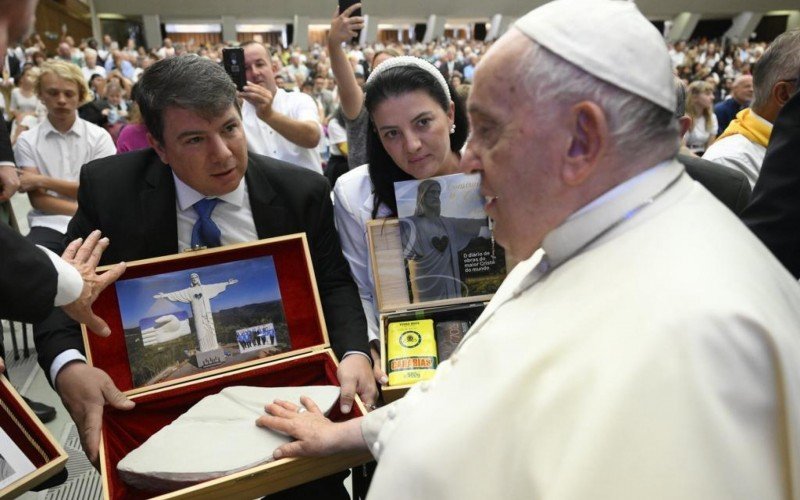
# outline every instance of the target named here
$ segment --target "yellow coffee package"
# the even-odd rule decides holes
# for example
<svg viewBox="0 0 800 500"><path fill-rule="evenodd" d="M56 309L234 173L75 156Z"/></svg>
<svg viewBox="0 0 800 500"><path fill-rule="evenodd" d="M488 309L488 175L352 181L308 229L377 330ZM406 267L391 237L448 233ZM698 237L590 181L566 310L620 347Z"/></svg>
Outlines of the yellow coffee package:
<svg viewBox="0 0 800 500"><path fill-rule="evenodd" d="M387 335L387 369L389 381L389 386L404 385L428 379L434 375L438 361L433 319L407 321L389 323Z"/></svg>

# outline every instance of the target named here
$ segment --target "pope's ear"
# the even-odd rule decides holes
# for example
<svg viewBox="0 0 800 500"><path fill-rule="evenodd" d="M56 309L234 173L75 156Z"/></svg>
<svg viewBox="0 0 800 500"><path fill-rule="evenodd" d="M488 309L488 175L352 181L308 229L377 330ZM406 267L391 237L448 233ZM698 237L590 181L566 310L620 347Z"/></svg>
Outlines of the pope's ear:
<svg viewBox="0 0 800 500"><path fill-rule="evenodd" d="M609 138L609 132L608 123L604 111L595 103L588 101L583 101L570 108L568 126L571 139L562 171L562 180L569 186L581 185L594 171L607 146Z"/></svg>
<svg viewBox="0 0 800 500"><path fill-rule="evenodd" d="M155 151L158 155L164 164L169 164L166 153L161 143L148 132L146 136L149 144Z"/></svg>
<svg viewBox="0 0 800 500"><path fill-rule="evenodd" d="M794 86L792 82L787 82L783 81L776 84L773 88L773 92L775 99L779 104L781 106L785 105L792 96L794 90Z"/></svg>

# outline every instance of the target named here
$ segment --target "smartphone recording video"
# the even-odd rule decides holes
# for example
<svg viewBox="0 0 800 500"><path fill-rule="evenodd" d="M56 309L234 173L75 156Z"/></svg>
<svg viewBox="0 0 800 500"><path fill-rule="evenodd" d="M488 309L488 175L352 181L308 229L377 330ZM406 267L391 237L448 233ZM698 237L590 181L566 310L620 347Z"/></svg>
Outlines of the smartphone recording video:
<svg viewBox="0 0 800 500"><path fill-rule="evenodd" d="M222 57L224 68L236 85L238 91L242 91L246 81L244 62L244 50L241 48L224 48Z"/></svg>

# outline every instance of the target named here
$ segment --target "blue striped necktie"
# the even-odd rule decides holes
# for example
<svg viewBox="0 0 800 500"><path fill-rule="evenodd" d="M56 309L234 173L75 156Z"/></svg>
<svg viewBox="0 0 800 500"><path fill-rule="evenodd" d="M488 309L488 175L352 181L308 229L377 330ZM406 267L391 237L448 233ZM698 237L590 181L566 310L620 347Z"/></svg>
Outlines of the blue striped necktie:
<svg viewBox="0 0 800 500"><path fill-rule="evenodd" d="M221 246L221 233L219 228L211 218L211 214L219 199L217 198L204 198L194 204L193 207L198 214L198 218L192 230L191 245L193 249L199 246L204 246L210 248Z"/></svg>

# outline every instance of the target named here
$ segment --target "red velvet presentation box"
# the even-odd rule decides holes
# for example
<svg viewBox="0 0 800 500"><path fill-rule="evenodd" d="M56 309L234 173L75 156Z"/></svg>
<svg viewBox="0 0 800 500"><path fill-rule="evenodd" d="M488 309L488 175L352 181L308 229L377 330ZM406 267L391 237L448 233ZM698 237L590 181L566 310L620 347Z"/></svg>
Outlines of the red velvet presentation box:
<svg viewBox="0 0 800 500"><path fill-rule="evenodd" d="M103 339L83 329L88 362L105 371L137 405L131 412L105 408L100 451L104 496L109 499L170 498L256 498L371 461L367 453L342 454L324 458L281 459L248 470L167 493L138 490L122 482L117 472L117 463L150 436L173 421L201 399L232 385L269 387L323 385L339 385L336 377L337 361L330 347L305 234L298 234L254 242L128 263L127 271L117 283L107 288L95 302L94 311L108 322L113 334ZM214 302L233 296L231 292L260 297L270 288L280 301L283 316L267 325L237 327L228 325L254 316L247 306L230 305L213 313L218 336L227 335L216 350L183 354L194 360L194 364L184 361L181 368L172 371L156 368L156 376L142 383L140 363L131 361L128 354L147 348L144 338L163 326L188 324L189 319L176 314L140 320L137 328L131 328L131 311L136 311L135 297L177 301L180 287L197 297L192 286L201 285ZM341 415L337 403L329 416L333 421L343 421L367 413L358 398L350 416ZM272 333L271 340L264 336L259 345L278 345L269 352L252 347L255 331ZM143 313L141 305L135 319L154 314L155 305ZM260 352L254 359L240 360L249 350ZM231 359L216 366L198 368L219 359ZM168 345L181 341L171 338L162 343ZM153 297L152 290L166 292ZM193 321L198 313L193 302ZM231 276L238 278L218 283ZM141 289L151 291L143 295Z"/></svg>
<svg viewBox="0 0 800 500"><path fill-rule="evenodd" d="M4 462L0 479L0 484L9 483L0 487L0 498L14 498L47 480L64 469L67 459L67 454L18 394L5 377L0 376L0 427L9 440L3 435L3 442L0 446L0 461ZM23 461L33 463L32 471L25 473L20 469L13 474L9 475L13 470L12 457L16 455ZM7 468L11 464L11 469Z"/></svg>

